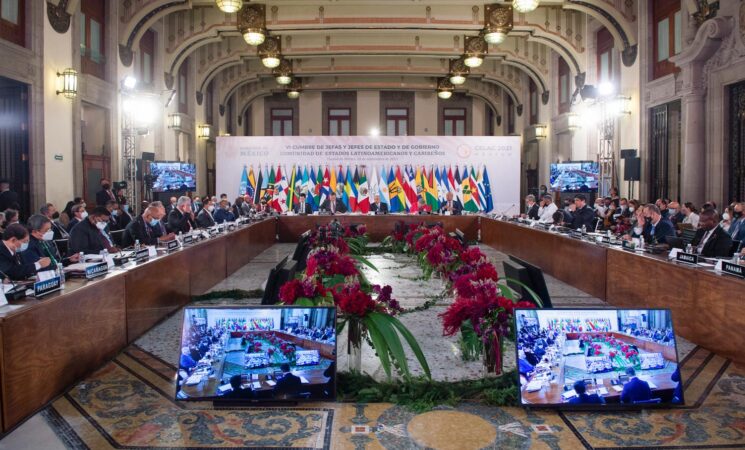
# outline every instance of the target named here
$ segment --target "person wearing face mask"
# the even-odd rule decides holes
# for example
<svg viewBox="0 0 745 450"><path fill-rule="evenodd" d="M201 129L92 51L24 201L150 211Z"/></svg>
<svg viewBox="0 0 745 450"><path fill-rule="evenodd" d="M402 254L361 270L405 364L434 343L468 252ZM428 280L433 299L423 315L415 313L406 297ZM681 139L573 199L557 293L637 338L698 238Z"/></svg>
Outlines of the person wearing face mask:
<svg viewBox="0 0 745 450"><path fill-rule="evenodd" d="M63 265L67 265L71 263L78 262L79 254L73 254L68 258L63 260L54 241L54 231L52 227L52 222L46 216L37 214L30 217L27 222L28 227L30 231L30 239L28 247L21 255L24 263L34 263L38 262L43 258L47 258L51 259L51 268L55 268L58 263L63 263Z"/></svg>
<svg viewBox="0 0 745 450"><path fill-rule="evenodd" d="M235 216L230 210L230 206L227 199L220 200L219 208L213 213L214 221L219 224L226 222L231 222L235 221Z"/></svg>
<svg viewBox="0 0 745 450"><path fill-rule="evenodd" d="M670 212L669 214L669 218L674 225L676 225L684 220L685 216L679 203L680 202L672 201L668 206Z"/></svg>
<svg viewBox="0 0 745 450"><path fill-rule="evenodd" d="M681 208L681 211L684 216L682 223L685 224L690 224L696 230L699 226L700 217L697 213L697 208L690 202L685 202Z"/></svg>
<svg viewBox="0 0 745 450"><path fill-rule="evenodd" d="M729 229L729 234L732 240L734 240L742 242L745 238L745 203L736 203L733 208L733 213L732 222Z"/></svg>
<svg viewBox="0 0 745 450"><path fill-rule="evenodd" d="M155 245L175 239L175 234L171 233L165 234L160 221L166 215L164 207L161 202L157 201L149 204L142 214L130 222L126 228L123 237L123 245L128 247L134 245L138 239L141 245Z"/></svg>
<svg viewBox="0 0 745 450"><path fill-rule="evenodd" d="M115 200L111 200L106 203L105 207L110 213L107 232L116 231L123 229L120 225L119 208L119 204Z"/></svg>
<svg viewBox="0 0 745 450"><path fill-rule="evenodd" d="M53 234L55 240L61 239L65 239L69 237L69 235L67 231L60 222L54 218L57 213L56 208L53 203L48 203L40 208L40 214L46 217L51 221Z"/></svg>
<svg viewBox="0 0 745 450"><path fill-rule="evenodd" d="M733 205L731 205L726 207L721 219L720 223L720 227L729 233L729 231L732 221L734 210Z"/></svg>
<svg viewBox="0 0 745 450"><path fill-rule="evenodd" d="M86 254L98 254L105 249L110 253L120 252L119 248L115 246L111 237L106 231L111 213L107 208L98 206L94 209L90 215L71 230L68 245L68 254L72 254L82 252Z"/></svg>
<svg viewBox="0 0 745 450"><path fill-rule="evenodd" d="M116 201L115 195L111 189L111 183L108 179L102 178L100 182L101 184L101 190L96 193L96 206L105 206L108 201Z"/></svg>
<svg viewBox="0 0 745 450"><path fill-rule="evenodd" d="M178 200L175 209L168 213L167 227L170 232L177 233L181 232L186 233L197 227L194 214L191 210L191 200L185 196L181 196Z"/></svg>
<svg viewBox="0 0 745 450"><path fill-rule="evenodd" d="M126 202L119 202L117 212L117 224L120 230L124 230L132 221L132 217L129 211L128 206Z"/></svg>
<svg viewBox="0 0 745 450"><path fill-rule="evenodd" d="M3 232L2 237L2 244L0 244L0 269L5 275L0 275L0 277L8 276L11 280L18 281L23 280L33 275L38 271L47 268L51 265L51 259L48 257L44 257L35 262L24 262L20 255L28 249L30 237L29 233L25 226L17 223L9 225Z"/></svg>
<svg viewBox="0 0 745 450"><path fill-rule="evenodd" d="M644 215L645 225L643 234L646 243L654 245L657 244L666 244L667 237L675 237L675 230L673 224L668 220L662 217L662 215L658 207L653 204L649 204L644 207Z"/></svg>
<svg viewBox="0 0 745 450"><path fill-rule="evenodd" d="M69 223L67 228L67 232L70 233L73 228L79 223L85 219L89 215L85 209L85 204L79 204L72 206L71 211L72 217Z"/></svg>
<svg viewBox="0 0 745 450"><path fill-rule="evenodd" d="M550 194L544 194L541 200L541 205L538 211L538 217L541 222L552 222L553 220L554 213L557 212L558 208L554 203L552 198Z"/></svg>
<svg viewBox="0 0 745 450"><path fill-rule="evenodd" d="M728 257L732 256L730 252L732 245L732 238L719 225L719 215L712 209L701 212L700 217L699 228L691 243L691 244L701 256L713 258L716 257Z"/></svg>
<svg viewBox="0 0 745 450"><path fill-rule="evenodd" d="M591 208L587 206L586 197L582 194L577 194L574 198L575 210L572 214L573 219L572 220L571 228L576 230L582 228L584 224L586 231L592 231L594 228L594 222L595 214Z"/></svg>
<svg viewBox="0 0 745 450"><path fill-rule="evenodd" d="M213 215L215 212L215 205L210 199L206 199L204 203L204 207L199 213L196 218L196 222L199 228L207 228L215 225L215 218Z"/></svg>

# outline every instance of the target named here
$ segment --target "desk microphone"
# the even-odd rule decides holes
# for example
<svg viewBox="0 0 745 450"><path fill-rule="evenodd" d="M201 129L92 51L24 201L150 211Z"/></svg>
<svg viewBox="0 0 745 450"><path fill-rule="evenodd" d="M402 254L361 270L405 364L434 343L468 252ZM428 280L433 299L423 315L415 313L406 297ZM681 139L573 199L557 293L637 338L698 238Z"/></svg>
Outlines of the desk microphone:
<svg viewBox="0 0 745 450"><path fill-rule="evenodd" d="M499 216L503 216L511 209L517 205L515 204L513 204L498 214Z"/></svg>
<svg viewBox="0 0 745 450"><path fill-rule="evenodd" d="M11 300L18 300L25 297L25 293L26 289L25 286L18 286L12 278L2 271L0 271L0 275L2 275L3 279L8 279L13 287L12 289L4 293L5 296Z"/></svg>

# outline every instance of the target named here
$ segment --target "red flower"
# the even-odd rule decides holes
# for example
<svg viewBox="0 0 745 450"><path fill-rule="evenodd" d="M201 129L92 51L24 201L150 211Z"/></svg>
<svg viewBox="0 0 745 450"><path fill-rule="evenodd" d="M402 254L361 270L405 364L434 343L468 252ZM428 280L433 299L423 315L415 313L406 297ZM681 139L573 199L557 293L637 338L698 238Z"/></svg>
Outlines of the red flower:
<svg viewBox="0 0 745 450"><path fill-rule="evenodd" d="M469 247L460 253L460 258L463 263L469 265L476 265L486 259L486 257L481 250L477 247Z"/></svg>
<svg viewBox="0 0 745 450"><path fill-rule="evenodd" d="M494 281L498 281L498 274L496 269L491 263L487 262L478 266L476 273L476 279L480 280L484 280L489 279Z"/></svg>
<svg viewBox="0 0 745 450"><path fill-rule="evenodd" d="M283 303L287 305L291 305L300 297L304 295L302 283L298 279L294 279L287 282L280 287L279 294L279 300Z"/></svg>
<svg viewBox="0 0 745 450"><path fill-rule="evenodd" d="M361 290L359 284L346 286L339 291L333 293L334 301L337 306L343 312L350 315L354 315L360 317L364 317L367 313L375 310L377 305L370 295Z"/></svg>

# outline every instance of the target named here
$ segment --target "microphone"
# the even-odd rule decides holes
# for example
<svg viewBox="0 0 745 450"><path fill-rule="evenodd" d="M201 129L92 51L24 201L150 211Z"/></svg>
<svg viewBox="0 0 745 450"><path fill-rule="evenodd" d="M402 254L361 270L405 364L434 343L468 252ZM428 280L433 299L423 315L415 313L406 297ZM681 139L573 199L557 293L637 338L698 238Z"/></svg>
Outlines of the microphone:
<svg viewBox="0 0 745 450"><path fill-rule="evenodd" d="M500 212L497 216L501 217L505 215L509 210L516 206L517 205L513 203L513 204L504 210Z"/></svg>
<svg viewBox="0 0 745 450"><path fill-rule="evenodd" d="M5 296L11 300L18 300L26 296L25 293L26 289L25 286L18 286L12 278L2 271L0 271L0 275L2 275L3 279L8 279L13 287L12 289L4 293Z"/></svg>

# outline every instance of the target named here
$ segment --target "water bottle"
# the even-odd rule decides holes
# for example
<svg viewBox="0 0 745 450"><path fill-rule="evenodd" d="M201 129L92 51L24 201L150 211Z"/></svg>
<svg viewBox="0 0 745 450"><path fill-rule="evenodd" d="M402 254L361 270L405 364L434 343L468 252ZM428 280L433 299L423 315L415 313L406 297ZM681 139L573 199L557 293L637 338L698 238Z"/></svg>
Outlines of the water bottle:
<svg viewBox="0 0 745 450"><path fill-rule="evenodd" d="M60 279L60 286L64 287L65 281L65 277L62 263L57 263L57 275Z"/></svg>
<svg viewBox="0 0 745 450"><path fill-rule="evenodd" d="M140 246L140 241L138 240L136 240L134 245L135 251L136 252L138 252L139 251L141 247Z"/></svg>
<svg viewBox="0 0 745 450"><path fill-rule="evenodd" d="M586 225L583 224L581 230L583 235L587 234L587 229Z"/></svg>
<svg viewBox="0 0 745 450"><path fill-rule="evenodd" d="M83 263L84 261L84 252L80 251L82 252L79 252L79 263Z"/></svg>
<svg viewBox="0 0 745 450"><path fill-rule="evenodd" d="M686 253L692 254L693 253L693 249L691 244L689 242L686 246Z"/></svg>
<svg viewBox="0 0 745 450"><path fill-rule="evenodd" d="M645 240L643 236L639 238L639 246L640 250L644 250L645 246Z"/></svg>

